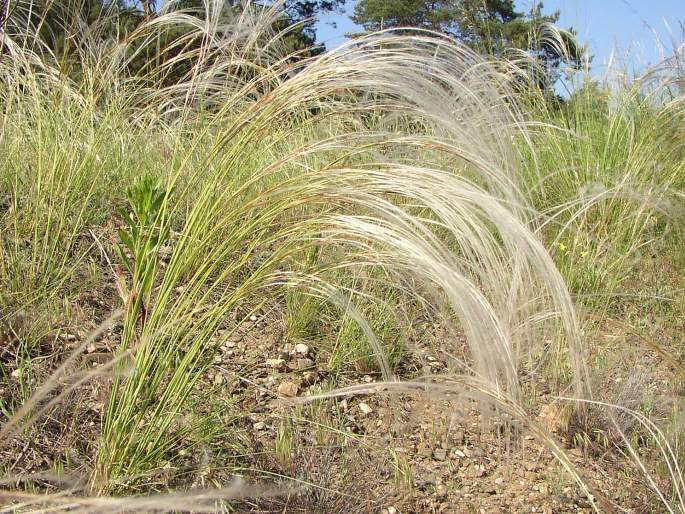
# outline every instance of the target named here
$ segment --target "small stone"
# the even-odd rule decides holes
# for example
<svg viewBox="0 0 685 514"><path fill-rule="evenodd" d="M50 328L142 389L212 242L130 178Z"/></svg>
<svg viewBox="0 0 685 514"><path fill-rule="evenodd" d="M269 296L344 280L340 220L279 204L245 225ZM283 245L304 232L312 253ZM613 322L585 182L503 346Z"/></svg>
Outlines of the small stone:
<svg viewBox="0 0 685 514"><path fill-rule="evenodd" d="M253 429L257 431L261 431L266 429L266 427L265 423L260 421L253 424Z"/></svg>
<svg viewBox="0 0 685 514"><path fill-rule="evenodd" d="M297 396L299 390L299 386L295 383L291 381L286 381L281 383L278 387L278 394L288 397L293 397Z"/></svg>
<svg viewBox="0 0 685 514"><path fill-rule="evenodd" d="M73 342L77 339L75 335L67 333L68 332L60 332L57 337L59 340L69 342Z"/></svg>
<svg viewBox="0 0 685 514"><path fill-rule="evenodd" d="M15 378L19 378L21 375L21 370L19 367L11 372L11 376Z"/></svg>
<svg viewBox="0 0 685 514"><path fill-rule="evenodd" d="M369 383L373 382L373 378L371 376L367 375L365 375L362 380L367 383Z"/></svg>
<svg viewBox="0 0 685 514"><path fill-rule="evenodd" d="M215 386L221 385L224 382L224 378L222 374L218 374L214 376L213 382Z"/></svg>
<svg viewBox="0 0 685 514"><path fill-rule="evenodd" d="M255 315L250 315L249 320L253 322L257 321L257 316Z"/></svg>
<svg viewBox="0 0 685 514"><path fill-rule="evenodd" d="M455 449L453 452L456 457L461 458L465 458L466 456L466 455L463 451L459 449Z"/></svg>
<svg viewBox="0 0 685 514"><path fill-rule="evenodd" d="M86 349L86 352L90 354L95 352L97 348L96 348L95 344L92 343L88 345Z"/></svg>
<svg viewBox="0 0 685 514"><path fill-rule="evenodd" d="M391 506L386 509L388 514L396 514L397 512L396 508L392 506Z"/></svg>
<svg viewBox="0 0 685 514"><path fill-rule="evenodd" d="M266 361L266 365L268 368L277 369L282 369L286 366L286 361L283 359L278 358L276 359L267 359Z"/></svg>
<svg viewBox="0 0 685 514"><path fill-rule="evenodd" d="M312 367L314 363L311 359L307 358L298 358L296 362L296 369L300 370Z"/></svg>
<svg viewBox="0 0 685 514"><path fill-rule="evenodd" d="M438 461L445 461L447 457L447 452L445 449L441 448L436 448L433 452L433 458Z"/></svg>
<svg viewBox="0 0 685 514"><path fill-rule="evenodd" d="M310 350L308 345L307 345L303 343L299 343L295 345L294 350L295 353L304 356L308 355Z"/></svg>
<svg viewBox="0 0 685 514"><path fill-rule="evenodd" d="M367 404L363 402L362 402L358 404L358 406L361 411L365 416L371 414L373 411L371 407Z"/></svg>
<svg viewBox="0 0 685 514"><path fill-rule="evenodd" d="M495 479L495 484L499 486L502 486L504 483L504 479L503 477L499 477Z"/></svg>

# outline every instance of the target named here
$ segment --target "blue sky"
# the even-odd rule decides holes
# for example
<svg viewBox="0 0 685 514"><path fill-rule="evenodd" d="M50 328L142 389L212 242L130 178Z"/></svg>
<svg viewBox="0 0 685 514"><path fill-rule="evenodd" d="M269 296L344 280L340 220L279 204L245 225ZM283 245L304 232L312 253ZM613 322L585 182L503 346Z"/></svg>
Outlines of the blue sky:
<svg viewBox="0 0 685 514"><path fill-rule="evenodd" d="M612 56L635 71L643 69L646 65L660 60L660 47L673 48L671 41L674 36L678 42L685 42L681 24L685 24L685 0L544 0L545 13L561 10L559 25L565 28L574 27L577 31L580 40L589 44L591 52L594 57L592 67L594 73L601 73ZM318 40L330 48L338 45L345 40L344 33L357 30L347 14L332 14L323 18L317 25ZM519 0L515 3L520 11L528 11L533 0ZM348 0L347 10L349 14L353 11L354 0ZM331 21L335 23L336 27L330 26ZM630 56L626 63L626 55Z"/></svg>

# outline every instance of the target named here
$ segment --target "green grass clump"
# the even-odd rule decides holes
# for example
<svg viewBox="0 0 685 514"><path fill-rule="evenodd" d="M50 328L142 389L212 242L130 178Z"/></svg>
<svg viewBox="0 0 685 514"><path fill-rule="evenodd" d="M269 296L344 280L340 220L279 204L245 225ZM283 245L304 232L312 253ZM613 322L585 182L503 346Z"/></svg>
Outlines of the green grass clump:
<svg viewBox="0 0 685 514"><path fill-rule="evenodd" d="M666 79L656 85L643 78L615 85L597 83L587 78L584 86L572 94L569 100L560 107L545 108L535 116L546 124L534 131L535 161L530 160L536 171L530 174L529 188L534 205L547 219L543 233L550 242L549 247L571 290L583 302L596 306L607 305L636 267L640 266L652 243L674 229L680 230L682 219L682 199L677 196L684 186L685 166L683 159L685 148L682 138L674 137L676 127L683 119L682 103L678 98L664 97L663 92L671 83Z"/></svg>

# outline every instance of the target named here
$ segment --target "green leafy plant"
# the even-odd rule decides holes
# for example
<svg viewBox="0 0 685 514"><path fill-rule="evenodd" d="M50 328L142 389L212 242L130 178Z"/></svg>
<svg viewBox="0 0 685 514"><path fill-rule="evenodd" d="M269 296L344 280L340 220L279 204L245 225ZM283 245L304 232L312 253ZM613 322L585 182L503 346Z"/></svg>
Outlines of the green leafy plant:
<svg viewBox="0 0 685 514"><path fill-rule="evenodd" d="M120 261L131 276L131 286L127 288L126 281L117 269L117 287L128 311L128 317L139 317L142 325L145 321L157 267L160 248L166 243L169 235L169 225L163 214L163 203L172 191L164 189L159 181L148 175L144 175L126 192L130 210L122 209L118 210L126 225L124 229L119 229L118 234L121 242L113 246Z"/></svg>

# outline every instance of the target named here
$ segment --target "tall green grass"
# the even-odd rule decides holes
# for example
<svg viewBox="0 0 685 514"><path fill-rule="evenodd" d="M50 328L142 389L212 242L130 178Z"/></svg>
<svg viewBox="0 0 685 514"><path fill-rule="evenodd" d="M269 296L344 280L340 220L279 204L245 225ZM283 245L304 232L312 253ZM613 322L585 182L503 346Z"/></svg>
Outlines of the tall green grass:
<svg viewBox="0 0 685 514"><path fill-rule="evenodd" d="M534 116L544 122L534 133L535 161L530 160L535 171L530 175L531 196L537 210L548 219L545 230L551 250L571 289L583 303L588 302L594 306L607 305L636 267L641 265L652 244L670 231L681 230L683 217L681 192L685 184L684 140L676 135L683 123L682 97L672 95L671 89L677 82L677 77L666 75L658 67L641 77L623 78L617 82L600 82L587 75L583 86L572 94L567 103L559 107L537 104L543 109ZM540 182L534 179L542 174Z"/></svg>
<svg viewBox="0 0 685 514"><path fill-rule="evenodd" d="M75 77L19 24L7 33L2 62L0 147L8 157L0 167L0 184L11 205L2 215L0 319L10 320L18 310L56 296L70 297L85 261L104 250L113 266L104 263L114 304L123 306L123 331L119 340L100 435L94 446L89 489L99 495L158 489L155 472L192 448L193 434L203 423L189 414L189 400L215 355L217 333L239 329L230 316L275 299L298 311L285 320L292 338L312 334L310 307L331 304L341 314L340 331L355 359L370 367L372 358L388 384L398 381L386 340L403 337L388 320L402 320L415 309L444 322L447 342L464 333L468 347L467 367L451 371L441 392L459 390L500 408L529 425L589 493L558 444L533 421L522 406L532 384L522 374L550 362L568 372L564 384L579 398L591 398L585 348L571 295L614 294L633 257L659 229L666 199L677 201L682 182L681 141L659 128L678 119L680 99L660 104L636 91L616 105L607 100L605 111L592 106L599 95L588 88L557 112L537 104L543 123L534 123L511 88L511 68L491 64L445 37L385 32L356 40L317 57L295 63L279 43L286 34L272 32L278 9L248 11L238 19L220 19L219 3L210 3L204 17L167 8L120 41L99 37L95 28L79 26L73 38L83 70ZM168 30L181 28L180 36L168 43L171 59L133 65L140 56L151 55ZM0 427L0 436L16 435L17 420ZM403 352L408 341L392 341L393 352ZM414 382L392 386L397 390L418 389ZM104 227L100 238L87 237L93 227ZM380 279L349 280L360 275Z"/></svg>

